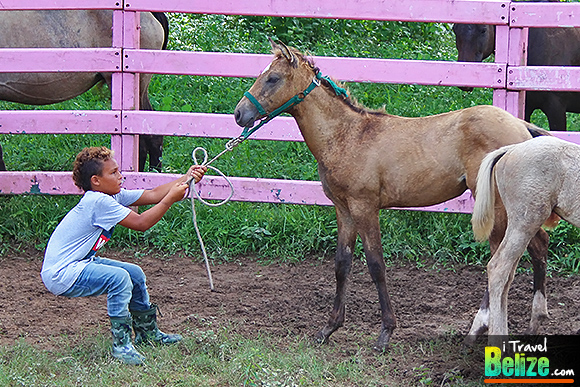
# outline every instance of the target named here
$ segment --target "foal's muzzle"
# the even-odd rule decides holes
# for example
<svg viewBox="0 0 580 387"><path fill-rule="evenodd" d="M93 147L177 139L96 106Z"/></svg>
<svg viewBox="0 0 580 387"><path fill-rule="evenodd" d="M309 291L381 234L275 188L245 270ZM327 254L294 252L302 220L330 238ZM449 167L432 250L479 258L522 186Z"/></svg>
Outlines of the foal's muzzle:
<svg viewBox="0 0 580 387"><path fill-rule="evenodd" d="M234 114L235 120L237 124L241 127L251 127L254 123L258 117L258 112L256 108L249 102L247 98L243 98L238 104L235 109Z"/></svg>

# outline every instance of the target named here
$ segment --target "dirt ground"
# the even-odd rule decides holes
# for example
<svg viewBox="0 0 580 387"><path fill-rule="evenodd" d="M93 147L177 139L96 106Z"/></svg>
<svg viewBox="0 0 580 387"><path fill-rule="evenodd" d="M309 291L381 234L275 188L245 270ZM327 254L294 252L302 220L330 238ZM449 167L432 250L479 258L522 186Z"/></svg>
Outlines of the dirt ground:
<svg viewBox="0 0 580 387"><path fill-rule="evenodd" d="M106 251L102 256L139 263L146 273L152 301L160 305L163 317L159 319L162 330L185 333L188 327L209 320L216 326L224 325L249 338L258 333L287 337L295 335L313 336L325 324L332 306L335 288L333 261L313 259L297 264L276 264L264 266L249 259L240 259L234 263L215 265L212 270L216 291L210 292L204 265L182 256L149 255L138 258L131 252ZM73 339L93 329L105 332L108 328L105 297L70 299L55 296L46 291L39 276L41 260L37 251L0 257L0 345L9 345L21 338L40 348L50 349L51 342L48 338L65 334ZM391 266L387 270L389 292L399 323L390 343L413 341L453 334L464 335L467 331L479 305L485 286L485 276L480 267L457 267L453 270L426 270L408 264ZM380 314L376 292L365 266L359 260L354 264L348 291L347 318L345 325L331 337L332 345L338 346L348 353L351 348L371 347L380 330ZM580 277L551 277L548 282L548 301L550 317L541 334L574 335L580 328ZM532 275L518 274L510 291L509 325L511 333L523 333L528 323L532 294Z"/></svg>

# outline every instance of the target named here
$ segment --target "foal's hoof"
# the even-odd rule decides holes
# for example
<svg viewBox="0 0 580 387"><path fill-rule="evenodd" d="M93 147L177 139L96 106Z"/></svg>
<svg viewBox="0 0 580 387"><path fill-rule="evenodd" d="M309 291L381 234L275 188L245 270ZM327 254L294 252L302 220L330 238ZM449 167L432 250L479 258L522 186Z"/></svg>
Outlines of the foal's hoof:
<svg viewBox="0 0 580 387"><path fill-rule="evenodd" d="M475 343L478 337L478 335L474 334L469 334L464 338L463 345L465 347L472 347Z"/></svg>
<svg viewBox="0 0 580 387"><path fill-rule="evenodd" d="M380 334L378 339L373 347L374 350L378 352L385 352L393 332L393 329L383 329Z"/></svg>
<svg viewBox="0 0 580 387"><path fill-rule="evenodd" d="M329 340L329 335L325 335L323 331L323 329L316 334L315 338L316 343L321 344L327 344Z"/></svg>
<svg viewBox="0 0 580 387"><path fill-rule="evenodd" d="M541 326L544 322L548 320L548 317L545 315L540 315L530 321L530 323L527 329L525 330L524 335L538 335L540 331Z"/></svg>
<svg viewBox="0 0 580 387"><path fill-rule="evenodd" d="M487 323L483 323L477 327L474 322L474 324L467 335L465 336L463 344L464 347L469 346L473 346L475 343L478 337L484 334L488 331L488 328Z"/></svg>
<svg viewBox="0 0 580 387"><path fill-rule="evenodd" d="M342 326L342 324L338 324L336 325L328 325L323 328L317 333L315 337L316 341L320 344L326 344L329 342L329 338L336 330Z"/></svg>

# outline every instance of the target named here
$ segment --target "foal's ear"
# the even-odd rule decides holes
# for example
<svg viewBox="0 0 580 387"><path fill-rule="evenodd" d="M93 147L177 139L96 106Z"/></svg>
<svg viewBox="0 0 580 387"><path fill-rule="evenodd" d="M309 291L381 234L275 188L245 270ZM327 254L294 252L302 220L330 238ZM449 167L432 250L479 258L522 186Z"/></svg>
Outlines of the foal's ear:
<svg viewBox="0 0 580 387"><path fill-rule="evenodd" d="M273 50L279 50L282 54L290 63L294 63L296 59L294 55L290 50L285 44L281 42L277 43L273 40L270 37L269 40Z"/></svg>
<svg viewBox="0 0 580 387"><path fill-rule="evenodd" d="M280 43L280 47L281 51L284 56L291 64L295 64L296 58L294 55L286 45L282 43Z"/></svg>

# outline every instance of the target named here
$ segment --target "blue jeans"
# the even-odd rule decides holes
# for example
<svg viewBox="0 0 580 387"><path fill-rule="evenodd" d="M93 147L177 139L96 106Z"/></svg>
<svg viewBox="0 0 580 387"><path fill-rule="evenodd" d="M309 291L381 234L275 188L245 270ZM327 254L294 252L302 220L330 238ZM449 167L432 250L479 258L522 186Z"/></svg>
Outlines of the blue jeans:
<svg viewBox="0 0 580 387"><path fill-rule="evenodd" d="M150 309L150 304L146 284L146 276L139 266L131 263L123 262L99 257L95 257L83 270L80 275L71 288L61 295L68 297L76 297L95 296L107 294L107 303L108 315L111 317L125 317L129 316L129 310L138 311L145 311Z"/></svg>

